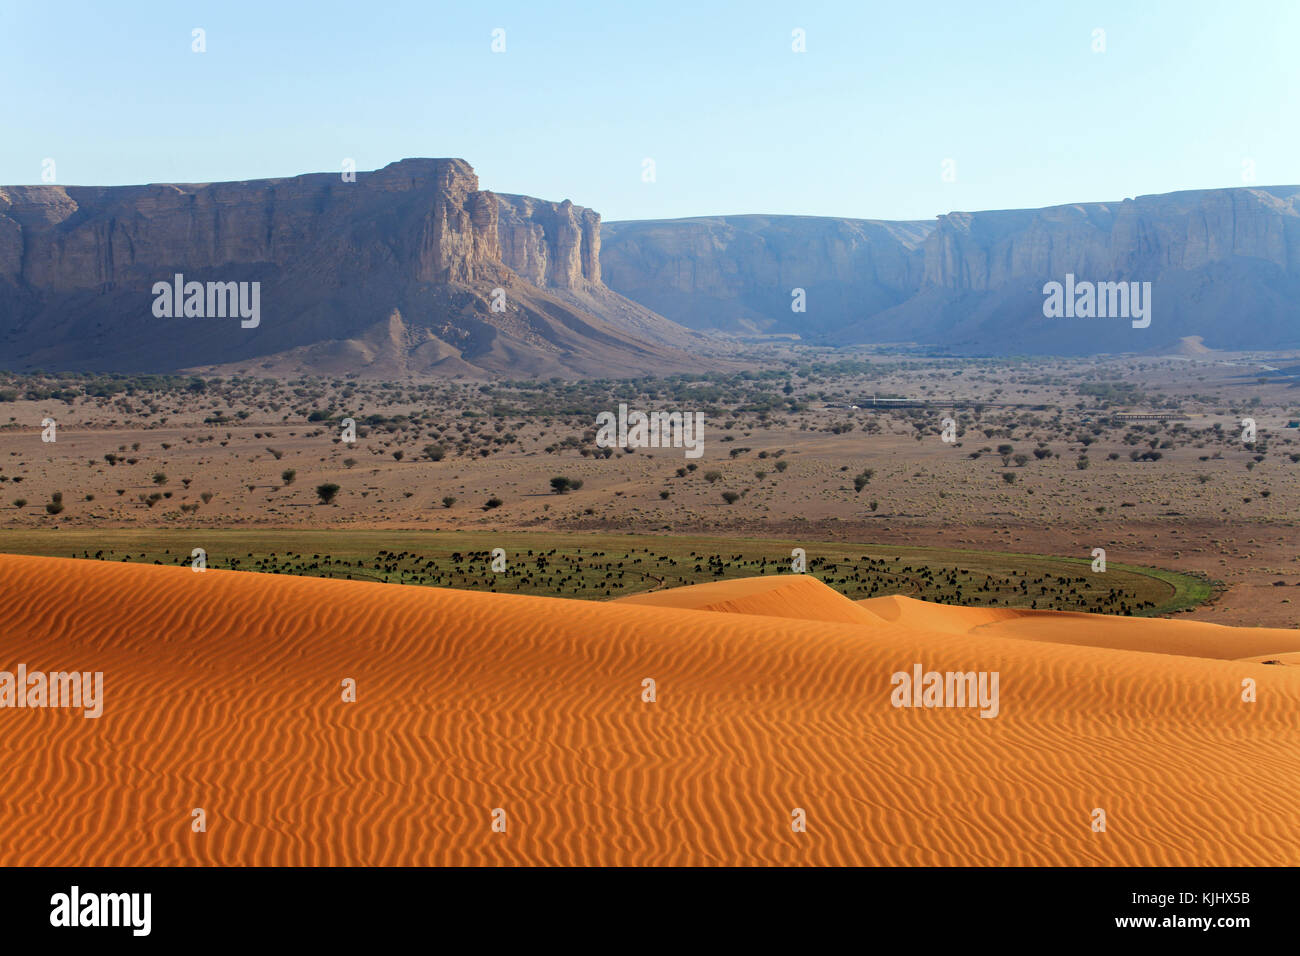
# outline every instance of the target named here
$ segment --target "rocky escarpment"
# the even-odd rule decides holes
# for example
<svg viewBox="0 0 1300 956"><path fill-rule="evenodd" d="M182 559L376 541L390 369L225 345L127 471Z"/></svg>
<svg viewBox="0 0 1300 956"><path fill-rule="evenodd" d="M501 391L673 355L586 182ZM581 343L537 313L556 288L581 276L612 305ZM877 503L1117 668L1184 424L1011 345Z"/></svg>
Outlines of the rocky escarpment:
<svg viewBox="0 0 1300 956"><path fill-rule="evenodd" d="M253 362L265 367L326 365L375 374L599 374L642 369L651 355L688 368L696 360L674 349L695 344L690 333L609 291L600 280L598 214L579 206L482 191L470 164L458 159L411 159L345 181L340 174L320 174L246 182L105 187L46 186L0 187L0 358L7 366L160 371ZM254 329L216 318L159 318L152 313L153 286L178 274L197 282L260 282L262 319Z"/></svg>
<svg viewBox="0 0 1300 956"><path fill-rule="evenodd" d="M605 224L604 276L611 287L685 325L737 332L791 332L816 343L914 342L972 354L1144 351L1174 346L1185 337L1200 336L1209 348L1270 349L1300 347L1300 186L1189 191L1106 203L943 215L933 223L863 221L801 217L747 217ZM1047 319L1043 314L1043 284L1068 276L1092 282L1151 282L1152 322L1143 329L1115 319ZM791 312L791 289L806 289L806 314Z"/></svg>
<svg viewBox="0 0 1300 956"><path fill-rule="evenodd" d="M925 245L924 284L957 290L988 290L1028 277L1065 275L1126 278L1140 274L1149 280L1164 272L1189 272L1237 259L1255 260L1287 272L1300 269L1300 217L1295 186L1270 189L1220 189L1141 197L1116 203L1094 203L1051 207L1043 209L949 214L941 217Z"/></svg>
<svg viewBox="0 0 1300 956"><path fill-rule="evenodd" d="M846 321L896 305L912 295L921 283L923 268L922 242L933 229L933 223L754 215L674 220L605 223L602 262L605 278L611 288L688 327L741 335L799 335L806 338L835 333ZM808 309L794 312L792 292L802 288Z"/></svg>
<svg viewBox="0 0 1300 956"><path fill-rule="evenodd" d="M588 290L601 287L600 248L601 216L592 210L576 206L567 200L560 203L548 202L525 196L497 194L496 198L499 211L497 228L501 259L520 276L536 285L554 288Z"/></svg>
<svg viewBox="0 0 1300 956"><path fill-rule="evenodd" d="M1208 348L1232 350L1300 347L1300 186L1191 191L1140 197L1116 203L1088 203L1033 210L951 214L941 217L924 245L925 269L921 288L912 299L844 330L838 341L913 340L976 354L1138 352L1174 349L1184 338L1199 337ZM1067 274L1086 282L1150 283L1150 322L1139 329L1127 317L1047 318L1043 313L1045 283L1065 281Z"/></svg>

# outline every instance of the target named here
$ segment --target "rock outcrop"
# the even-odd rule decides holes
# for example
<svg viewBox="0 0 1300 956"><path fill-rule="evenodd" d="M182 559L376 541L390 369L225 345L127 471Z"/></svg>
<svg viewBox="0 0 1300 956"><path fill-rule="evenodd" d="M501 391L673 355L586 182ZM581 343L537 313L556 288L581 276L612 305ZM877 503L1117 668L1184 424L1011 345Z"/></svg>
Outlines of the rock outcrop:
<svg viewBox="0 0 1300 956"><path fill-rule="evenodd" d="M601 254L605 278L611 288L690 328L747 336L796 334L807 339L835 333L848 318L875 313L906 300L921 284L923 265L921 245L935 224L922 222L888 222L810 217L754 215L675 220L607 223L601 228L606 241ZM803 313L792 311L794 289L802 289L810 307Z"/></svg>
<svg viewBox="0 0 1300 956"><path fill-rule="evenodd" d="M346 181L339 174L311 174L285 179L209 184L166 184L128 187L0 186L0 360L5 366L158 372L211 366L346 370L369 374L616 374L656 367L694 368L699 360L680 349L698 346L700 338L612 292L601 283L599 214L579 206L482 191L470 164L458 159L409 159ZM223 318L157 318L152 309L154 285L180 274L189 282L260 282L262 320L252 329Z"/></svg>
<svg viewBox="0 0 1300 956"><path fill-rule="evenodd" d="M716 366L719 336L787 336L818 344L913 343L957 354L1151 352L1197 337L1209 349L1300 348L1300 186L1205 190L1030 210L949 213L930 223L782 216L741 216L602 224L597 212L572 204L481 190L473 169L460 159L408 159L345 181L338 173L233 183L108 187L0 186L0 365L10 368L153 371L199 368L405 376L629 375ZM1043 314L1043 285L1070 275L1090 282L1151 282L1151 324L1143 329L1117 319L1048 319ZM261 320L252 328L230 318L161 318L154 313L154 287L178 274L195 283L260 283ZM791 308L798 289L806 310Z"/></svg>
<svg viewBox="0 0 1300 956"><path fill-rule="evenodd" d="M592 210L576 206L567 200L561 203L548 202L525 196L498 194L497 198L499 211L498 231L502 261L527 281L540 286L573 290L588 290L601 287L600 248L600 216Z"/></svg>
<svg viewBox="0 0 1300 956"><path fill-rule="evenodd" d="M741 334L792 333L817 344L911 342L965 354L1128 352L1177 347L1184 338L1198 336L1213 349L1278 349L1300 347L1300 186L1189 191L1106 203L943 215L932 223L756 216L604 224L603 272L610 287L684 325ZM1151 282L1152 323L1140 330L1120 319L1047 319L1043 314L1043 284L1068 276L1092 282ZM791 290L805 289L806 313L791 312Z"/></svg>

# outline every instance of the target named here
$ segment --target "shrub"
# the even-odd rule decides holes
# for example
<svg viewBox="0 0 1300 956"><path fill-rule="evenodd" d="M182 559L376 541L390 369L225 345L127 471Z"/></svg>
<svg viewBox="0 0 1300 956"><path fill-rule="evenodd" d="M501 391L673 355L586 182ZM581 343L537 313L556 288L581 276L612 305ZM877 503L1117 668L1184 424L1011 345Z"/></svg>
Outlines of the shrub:
<svg viewBox="0 0 1300 956"><path fill-rule="evenodd" d="M325 483L316 487L315 491L321 503L326 505L330 504L341 489L339 485L332 483Z"/></svg>

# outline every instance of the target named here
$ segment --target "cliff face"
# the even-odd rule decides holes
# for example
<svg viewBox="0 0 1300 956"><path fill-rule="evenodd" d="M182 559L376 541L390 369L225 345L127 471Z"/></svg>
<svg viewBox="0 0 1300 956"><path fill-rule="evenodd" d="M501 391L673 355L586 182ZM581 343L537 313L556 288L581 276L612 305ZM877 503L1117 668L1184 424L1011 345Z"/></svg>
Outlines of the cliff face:
<svg viewBox="0 0 1300 956"><path fill-rule="evenodd" d="M897 223L810 217L738 216L605 224L602 257L605 279L611 288L689 327L739 334L815 334L835 329L851 316L879 311L905 300L920 285L923 263L922 242L934 224L908 221ZM792 311L792 290L804 289L807 312Z"/></svg>
<svg viewBox="0 0 1300 956"><path fill-rule="evenodd" d="M199 271L233 263L263 263L284 266L318 245L322 234L346 232L331 243L337 250L375 258L362 247L369 230L364 218L384 226L391 242L378 256L392 259L413 281L468 282L498 275L503 264L536 286L567 289L599 285L599 214L566 201L558 203L481 191L471 166L459 159L404 160L346 183L335 174L312 174L289 179L194 185L174 184L128 187L0 186L0 277L36 289L106 289L174 262Z"/></svg>
<svg viewBox="0 0 1300 956"><path fill-rule="evenodd" d="M814 343L914 342L975 354L1147 351L1199 334L1214 349L1262 349L1300 347L1300 186L1196 191L1040 209L947 214L932 223L753 216L605 224L603 257L606 282L614 289L684 325L733 333L793 333ZM1142 330L1120 321L1050 321L1042 316L1043 285L1070 275L1093 282L1152 282L1152 325ZM807 312L791 312L791 289L805 289Z"/></svg>
<svg viewBox="0 0 1300 956"><path fill-rule="evenodd" d="M1141 352L1171 348L1185 338L1199 335L1208 347L1228 350L1300 347L1300 186L1187 191L1107 203L1078 204L1034 210L952 214L942 217L924 245L924 280L915 298L844 329L840 340L913 340L979 354ZM1136 330L1125 319L1046 319L1042 313L1044 283L1063 280L1069 274L1088 282L1150 283L1151 324Z"/></svg>
<svg viewBox="0 0 1300 956"><path fill-rule="evenodd" d="M1224 189L1146 196L1117 203L1080 204L1036 210L949 214L941 217L925 244L924 284L959 290L987 290L1029 276L1091 275L1119 278L1143 274L1147 281L1166 271L1194 271L1238 257L1269 263L1283 270L1300 269L1300 218L1295 187L1270 189Z"/></svg>
<svg viewBox="0 0 1300 956"><path fill-rule="evenodd" d="M370 336L396 314L417 352L426 332L440 341L436 351L447 373L606 373L643 366L650 346L637 335L673 345L689 344L690 334L609 291L600 281L598 214L583 207L482 191L470 165L460 159L410 159L344 181L339 174L311 174L285 179L209 184L171 184L130 187L0 186L0 360L11 366L161 370L235 362ZM163 328L150 316L151 287L179 272L192 281L260 281L265 318L256 330L178 322ZM432 371L417 363L373 370L377 374ZM493 289L504 289L506 312L492 310ZM158 336L170 338L173 354L159 347Z"/></svg>
<svg viewBox="0 0 1300 956"><path fill-rule="evenodd" d="M601 286L600 249L600 215L592 210L575 206L569 201L554 203L516 195L496 195L499 212L498 234L501 258L514 271L533 284L553 288L585 290Z"/></svg>
<svg viewBox="0 0 1300 956"><path fill-rule="evenodd" d="M682 327L740 335L795 335L813 343L914 342L972 354L1149 351L1198 335L1212 349L1300 348L1300 186L1209 190L1040 209L949 213L932 223L768 216L606 223L583 206L481 190L471 166L459 159L410 159L344 181L335 173L236 183L93 187L0 187L0 364L12 368L154 371L214 367L400 375L608 375L702 368L710 344ZM1043 284L1071 274L1081 280L1151 282L1152 322L1142 330L1121 321L1047 320L1042 314ZM151 289L178 273L190 282L261 282L262 320L255 329L219 319L157 319ZM803 289L806 311L791 310L795 289Z"/></svg>

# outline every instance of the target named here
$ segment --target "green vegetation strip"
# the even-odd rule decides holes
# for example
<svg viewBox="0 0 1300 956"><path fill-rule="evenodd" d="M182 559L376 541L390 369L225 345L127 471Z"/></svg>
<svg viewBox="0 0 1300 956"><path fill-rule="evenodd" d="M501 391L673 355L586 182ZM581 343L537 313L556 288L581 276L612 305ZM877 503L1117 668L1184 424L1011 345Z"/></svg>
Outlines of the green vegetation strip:
<svg viewBox="0 0 1300 956"><path fill-rule="evenodd" d="M208 568L226 569L599 600L648 591L740 577L790 573L793 549L805 549L807 572L854 600L896 594L958 605L1035 608L1149 616L1167 614L1193 607L1211 597L1212 583L1202 578L1171 571L1110 562L1105 573L1094 573L1087 558L856 543L714 537L520 532L433 532L416 530L180 529L115 529L91 531L0 531L0 552L188 566L194 548L204 549ZM503 549L505 571L493 571L493 550Z"/></svg>

